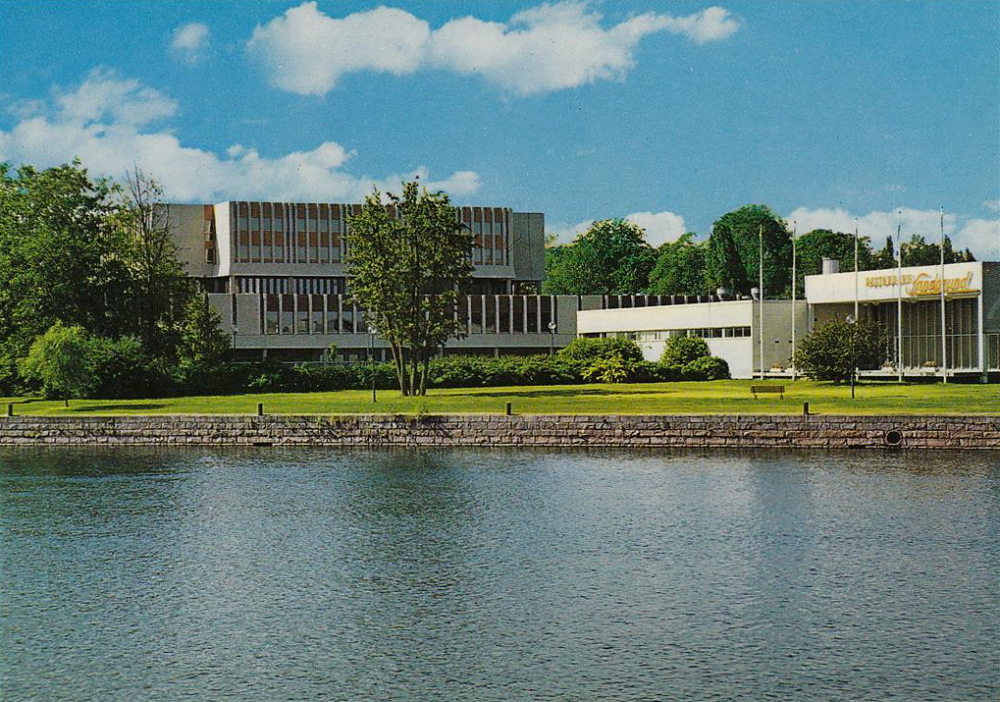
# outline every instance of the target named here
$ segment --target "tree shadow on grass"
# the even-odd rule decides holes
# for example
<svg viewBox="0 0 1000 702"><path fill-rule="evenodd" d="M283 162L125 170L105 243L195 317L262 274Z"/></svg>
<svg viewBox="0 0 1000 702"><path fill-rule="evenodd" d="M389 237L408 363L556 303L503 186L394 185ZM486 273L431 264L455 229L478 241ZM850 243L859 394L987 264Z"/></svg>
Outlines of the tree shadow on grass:
<svg viewBox="0 0 1000 702"><path fill-rule="evenodd" d="M507 397L533 398L538 397L553 397L620 396L625 393L630 396L651 395L662 395L672 391L662 389L640 390L630 390L626 391L603 388L595 388L589 389L584 386L575 386L571 388L546 390L523 391L513 390L502 391L470 392L452 393L450 397L470 397L483 398L496 397L500 398Z"/></svg>
<svg viewBox="0 0 1000 702"><path fill-rule="evenodd" d="M130 404L108 405L104 404L76 405L72 405L68 408L60 408L63 412L83 413L103 412L121 410L154 410L166 408L166 404Z"/></svg>

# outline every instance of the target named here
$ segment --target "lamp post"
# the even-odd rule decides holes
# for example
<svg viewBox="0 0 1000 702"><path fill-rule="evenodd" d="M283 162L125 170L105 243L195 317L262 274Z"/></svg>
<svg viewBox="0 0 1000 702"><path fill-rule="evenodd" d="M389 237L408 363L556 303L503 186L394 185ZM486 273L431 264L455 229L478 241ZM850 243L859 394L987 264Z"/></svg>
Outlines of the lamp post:
<svg viewBox="0 0 1000 702"><path fill-rule="evenodd" d="M853 315L848 314L846 320L849 326L850 338L849 342L850 346L850 352L851 374L850 379L851 395L852 401L855 397L855 377L856 373L855 352L855 341L854 343L855 332L854 328L855 318Z"/></svg>
<svg viewBox="0 0 1000 702"><path fill-rule="evenodd" d="M368 330L369 338L369 359L371 378L372 402L377 404L376 387L376 377L374 359L374 349L375 329L373 326L369 326Z"/></svg>
<svg viewBox="0 0 1000 702"><path fill-rule="evenodd" d="M550 349L549 354L550 356L554 354L554 339L555 333L557 326L554 321L549 321L548 327L550 334Z"/></svg>

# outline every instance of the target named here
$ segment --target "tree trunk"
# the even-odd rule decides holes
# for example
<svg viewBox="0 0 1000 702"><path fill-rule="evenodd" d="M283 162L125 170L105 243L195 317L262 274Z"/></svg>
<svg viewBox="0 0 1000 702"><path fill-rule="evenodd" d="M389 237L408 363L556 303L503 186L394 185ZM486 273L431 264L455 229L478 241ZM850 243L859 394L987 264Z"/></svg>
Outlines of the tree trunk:
<svg viewBox="0 0 1000 702"><path fill-rule="evenodd" d="M429 364L431 351L424 348L420 381L420 390L419 394L426 397L427 383L429 372Z"/></svg>

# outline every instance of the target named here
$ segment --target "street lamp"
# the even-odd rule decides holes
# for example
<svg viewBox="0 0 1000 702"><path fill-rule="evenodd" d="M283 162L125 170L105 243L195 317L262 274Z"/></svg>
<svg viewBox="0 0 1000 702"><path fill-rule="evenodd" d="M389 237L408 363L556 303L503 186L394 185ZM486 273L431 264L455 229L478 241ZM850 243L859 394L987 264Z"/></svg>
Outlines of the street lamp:
<svg viewBox="0 0 1000 702"><path fill-rule="evenodd" d="M374 349L375 329L372 325L368 327L369 341L369 357L371 380L372 402L377 404L376 387L376 377L374 361Z"/></svg>
<svg viewBox="0 0 1000 702"><path fill-rule="evenodd" d="M549 321L548 327L550 334L550 350L549 354L550 356L554 354L554 339L555 333L557 326L555 321Z"/></svg>
<svg viewBox="0 0 1000 702"><path fill-rule="evenodd" d="M851 396L852 400L855 399L855 380L856 372L855 349L855 340L854 342L855 332L854 327L855 319L853 315L848 314L846 318L847 324L849 325L850 337L849 341L850 347L850 352L851 374L850 378Z"/></svg>

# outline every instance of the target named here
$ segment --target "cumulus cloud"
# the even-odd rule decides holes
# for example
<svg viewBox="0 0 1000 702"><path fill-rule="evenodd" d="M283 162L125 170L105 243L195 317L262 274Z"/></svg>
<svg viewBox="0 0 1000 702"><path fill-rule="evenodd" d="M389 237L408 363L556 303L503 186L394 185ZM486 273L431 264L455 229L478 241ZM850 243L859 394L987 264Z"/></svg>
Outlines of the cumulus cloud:
<svg viewBox="0 0 1000 702"><path fill-rule="evenodd" d="M1000 211L1000 198L997 199L984 201L982 204L987 208L993 211Z"/></svg>
<svg viewBox="0 0 1000 702"><path fill-rule="evenodd" d="M869 237L876 247L882 246L887 236L896 238L897 226L901 223L902 238L907 239L913 234L919 234L929 241L936 241L941 231L941 210L932 209L902 208L892 211L873 211L863 215L856 215L842 208L819 208L815 209L800 207L786 216L790 224L794 221L799 235L815 229L824 229L850 233L854 232L856 218L859 235ZM944 218L944 229L956 248L969 248L978 259L1000 259L1000 220L972 219L946 212Z"/></svg>
<svg viewBox="0 0 1000 702"><path fill-rule="evenodd" d="M359 201L373 186L396 191L402 180L418 177L431 189L442 189L456 197L471 195L481 186L478 175L471 171L458 171L445 178L433 180L424 166L412 171L375 177L350 173L346 168L355 153L330 140L311 149L275 156L263 156L255 149L236 144L221 154L185 145L167 128L153 129L149 124L175 114L177 104L159 92L106 70L93 70L74 91L60 92L39 113L22 119L9 131L0 130L0 161L29 163L41 167L69 161L77 156L92 173L119 176L135 164L161 180L168 198L180 201L217 201L230 198L253 198L287 200Z"/></svg>
<svg viewBox="0 0 1000 702"><path fill-rule="evenodd" d="M683 217L672 212L667 211L655 212L636 212L625 216L624 219L633 223L644 229L646 241L653 247L657 247L664 243L674 241L687 231ZM561 244L570 243L580 234L588 230L595 220L589 219L573 224L559 224L549 227L548 235Z"/></svg>
<svg viewBox="0 0 1000 702"><path fill-rule="evenodd" d="M210 31L207 25L200 23L193 22L176 27L173 32L170 47L172 53L180 60L190 65L195 64L203 58L209 44Z"/></svg>
<svg viewBox="0 0 1000 702"><path fill-rule="evenodd" d="M300 94L323 95L335 86L341 75L362 70L402 75L422 70L445 70L466 76L478 76L509 93L522 96L570 88L600 80L622 79L633 66L637 43L650 34L665 32L682 35L698 44L724 39L737 31L740 22L724 8L712 7L684 17L648 12L608 28L602 24L602 16L585 3L571 0L529 8L515 14L505 23L485 21L471 16L452 20L433 31L428 23L402 10L381 7L335 19L323 14L312 1L305 3L256 28L246 47L249 56L263 68L272 86Z"/></svg>

